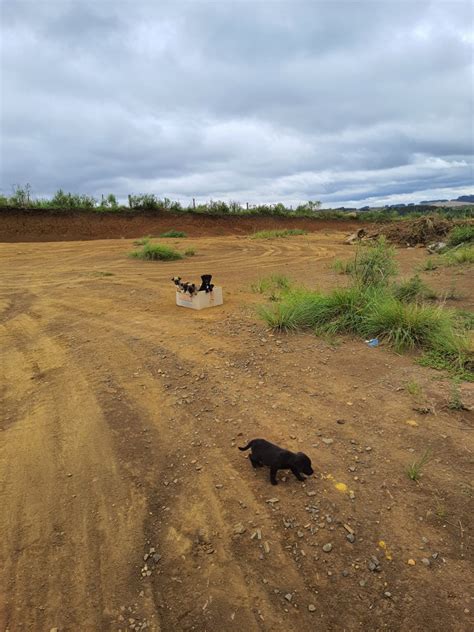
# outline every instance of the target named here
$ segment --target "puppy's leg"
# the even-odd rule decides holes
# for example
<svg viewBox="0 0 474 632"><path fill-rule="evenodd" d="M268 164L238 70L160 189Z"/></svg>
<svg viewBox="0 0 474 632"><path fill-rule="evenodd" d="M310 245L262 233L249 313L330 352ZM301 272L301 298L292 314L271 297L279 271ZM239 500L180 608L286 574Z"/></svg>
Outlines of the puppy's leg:
<svg viewBox="0 0 474 632"><path fill-rule="evenodd" d="M294 467L292 467L291 470L295 477L300 481L304 481L306 480L305 478L301 476L300 472Z"/></svg>
<svg viewBox="0 0 474 632"><path fill-rule="evenodd" d="M270 470L270 480L272 485L276 485L278 484L276 478L276 476L278 469L277 467L272 466Z"/></svg>
<svg viewBox="0 0 474 632"><path fill-rule="evenodd" d="M249 457L253 467L256 468L261 467L262 465L259 460L255 458L251 453L249 456Z"/></svg>

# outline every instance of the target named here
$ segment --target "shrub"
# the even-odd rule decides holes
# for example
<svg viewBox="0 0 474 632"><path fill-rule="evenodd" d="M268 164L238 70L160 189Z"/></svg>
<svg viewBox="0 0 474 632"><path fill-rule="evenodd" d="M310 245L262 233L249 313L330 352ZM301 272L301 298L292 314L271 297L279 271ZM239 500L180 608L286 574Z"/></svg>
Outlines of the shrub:
<svg viewBox="0 0 474 632"><path fill-rule="evenodd" d="M167 246L159 244L154 244L146 243L141 250L133 251L129 256L146 260L163 260L165 261L182 259L183 255L177 251Z"/></svg>

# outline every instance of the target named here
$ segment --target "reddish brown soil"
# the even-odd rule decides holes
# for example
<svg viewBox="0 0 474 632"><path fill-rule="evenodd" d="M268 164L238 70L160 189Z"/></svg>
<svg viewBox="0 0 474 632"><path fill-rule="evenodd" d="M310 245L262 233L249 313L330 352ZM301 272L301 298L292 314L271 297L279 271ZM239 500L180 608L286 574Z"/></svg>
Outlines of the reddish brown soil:
<svg viewBox="0 0 474 632"><path fill-rule="evenodd" d="M1 211L0 216L0 242L29 242L135 238L147 235L157 236L171 229L184 231L191 237L214 236L248 234L261 230L277 228L300 228L309 231L343 230L349 233L363 225L356 221L340 221L314 220L303 218L248 217L244 218L226 217L214 217L202 215L182 214L142 215L113 215L86 213L56 215L49 213L30 212L18 213Z"/></svg>
<svg viewBox="0 0 474 632"><path fill-rule="evenodd" d="M335 256L350 256L353 248L341 245L344 233L324 230L308 236L268 241L232 236L168 241L180 248L194 246L197 256L176 262L145 262L128 258L131 240L0 245L0 313L2 419L0 423L0 629L12 632L96 632L142 630L169 632L381 631L400 632L466 632L473 629L473 412L450 409L451 384L441 375L381 346L372 350L361 340L326 341L309 334L277 335L267 331L253 309L266 298L250 289L252 282L277 271L314 287L330 287L346 282L328 267ZM278 487L269 485L267 469L254 470L238 446L257 435L310 455L316 474L304 483L280 472ZM176 274L192 279L209 271L224 288L224 306L199 312L176 307L170 278ZM447 291L453 283L464 298L455 304L472 308L472 281L466 268L422 275L436 290ZM401 269L406 275L428 256L420 249L399 251ZM431 458L417 483L408 478L406 467L430 448ZM162 558L141 572L152 546ZM372 555L378 557L380 573L367 568ZM462 400L473 402L468 385L461 385ZM354 531L355 542L347 541L348 529Z"/></svg>

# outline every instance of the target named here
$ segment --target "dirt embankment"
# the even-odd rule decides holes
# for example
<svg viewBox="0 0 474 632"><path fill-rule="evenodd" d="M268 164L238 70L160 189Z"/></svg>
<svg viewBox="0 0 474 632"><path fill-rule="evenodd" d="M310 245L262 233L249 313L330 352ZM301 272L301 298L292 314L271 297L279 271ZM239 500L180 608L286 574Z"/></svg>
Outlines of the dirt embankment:
<svg viewBox="0 0 474 632"><path fill-rule="evenodd" d="M1 211L0 216L0 242L34 242L134 238L150 234L156 236L170 229L182 230L192 237L247 234L260 230L275 228L298 228L310 231L337 230L352 231L361 226L361 222L355 221L323 220L304 218L266 217L222 217L186 214L128 214L113 215L86 213L75 213L53 214L45 212L21 212Z"/></svg>

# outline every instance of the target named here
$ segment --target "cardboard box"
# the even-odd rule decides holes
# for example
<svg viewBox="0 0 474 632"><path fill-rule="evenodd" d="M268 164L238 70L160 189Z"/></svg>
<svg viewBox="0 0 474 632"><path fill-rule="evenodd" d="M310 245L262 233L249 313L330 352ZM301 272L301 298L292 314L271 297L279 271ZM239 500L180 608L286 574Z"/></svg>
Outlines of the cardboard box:
<svg viewBox="0 0 474 632"><path fill-rule="evenodd" d="M199 310L224 304L223 301L222 287L218 286L214 286L213 291L208 293L201 291L191 296L187 293L176 291L176 304L179 306L187 307L192 309Z"/></svg>

